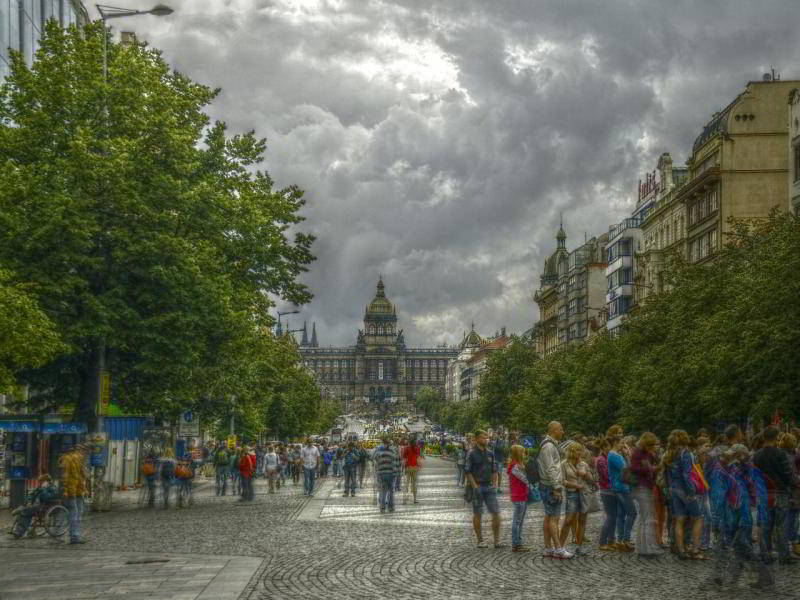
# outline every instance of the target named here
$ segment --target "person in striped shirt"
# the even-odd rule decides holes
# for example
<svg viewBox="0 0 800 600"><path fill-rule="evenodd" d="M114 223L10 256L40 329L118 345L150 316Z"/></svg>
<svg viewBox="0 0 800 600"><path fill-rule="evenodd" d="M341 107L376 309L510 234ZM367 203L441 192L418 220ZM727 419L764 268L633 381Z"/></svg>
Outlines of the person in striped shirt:
<svg viewBox="0 0 800 600"><path fill-rule="evenodd" d="M375 452L373 458L374 467L380 486L379 501L381 513L385 513L388 507L389 512L394 512L394 483L397 472L397 467L399 459L397 454L391 446L389 438L385 438Z"/></svg>

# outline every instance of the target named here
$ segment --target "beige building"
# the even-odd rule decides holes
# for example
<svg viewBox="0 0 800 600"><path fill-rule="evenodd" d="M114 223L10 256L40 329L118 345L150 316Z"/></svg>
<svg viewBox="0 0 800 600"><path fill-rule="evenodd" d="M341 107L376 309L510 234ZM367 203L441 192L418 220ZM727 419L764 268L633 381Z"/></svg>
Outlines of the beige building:
<svg viewBox="0 0 800 600"><path fill-rule="evenodd" d="M700 263L710 260L725 241L725 235L730 231L729 218L764 218L775 208L784 210L790 205L787 189L789 130L786 115L786 100L791 90L798 87L799 81L774 81L774 79L748 83L744 91L720 112L714 114L695 141L687 164L688 174L677 177L673 176L674 188L658 199L653 209L642 222L643 246L639 272L641 277L636 286L638 299L643 299L647 294L664 289L663 270L666 258L672 253L683 256L689 262Z"/></svg>
<svg viewBox="0 0 800 600"><path fill-rule="evenodd" d="M467 364L469 360L481 347L486 342L475 330L474 323L472 323L470 332L464 334L462 341L459 346L458 356L448 364L445 386L445 396L447 401L452 402L456 402L469 399L469 395L465 398L462 397L462 377L467 368Z"/></svg>
<svg viewBox="0 0 800 600"><path fill-rule="evenodd" d="M789 120L788 124L789 132L789 163L790 167L789 176L789 211L796 216L800 216L800 89L794 87L789 94Z"/></svg>
<svg viewBox="0 0 800 600"><path fill-rule="evenodd" d="M657 166L652 175L656 184L643 195L641 190L638 205L643 207L640 218L641 228L641 245L637 247L635 256L637 265L634 276L633 295L633 305L635 306L650 293L663 291L664 287L663 275L666 258L676 251L683 254L686 236L686 206L678 200L678 191L688 178L688 167L674 167L671 155L665 152L659 159Z"/></svg>
<svg viewBox="0 0 800 600"><path fill-rule="evenodd" d="M540 288L534 293L534 300L538 306L540 318L533 328L532 332L537 352L541 355L548 354L569 343L583 341L595 335L603 326L607 317L606 298L607 279L606 274L606 245L608 241L608 233L592 238L570 253L566 248L566 235L562 226L557 235L557 249L546 260L540 282Z"/></svg>

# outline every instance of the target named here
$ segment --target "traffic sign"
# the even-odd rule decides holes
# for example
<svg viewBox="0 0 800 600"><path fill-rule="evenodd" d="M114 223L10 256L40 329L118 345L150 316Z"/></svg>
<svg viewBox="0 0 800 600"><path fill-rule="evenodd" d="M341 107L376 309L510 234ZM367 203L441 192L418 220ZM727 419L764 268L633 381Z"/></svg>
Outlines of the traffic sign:
<svg viewBox="0 0 800 600"><path fill-rule="evenodd" d="M525 448L533 448L534 446L534 437L532 436L526 436L522 437L522 446Z"/></svg>

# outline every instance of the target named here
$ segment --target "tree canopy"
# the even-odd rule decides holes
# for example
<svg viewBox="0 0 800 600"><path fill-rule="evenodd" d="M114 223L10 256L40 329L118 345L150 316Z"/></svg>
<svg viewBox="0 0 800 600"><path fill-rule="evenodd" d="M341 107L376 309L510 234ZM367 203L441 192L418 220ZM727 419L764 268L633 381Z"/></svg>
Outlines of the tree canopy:
<svg viewBox="0 0 800 600"><path fill-rule="evenodd" d="M11 72L0 89L0 263L14 272L15 281L30 282L31 307L38 305L50 319L53 336L44 335L45 347L53 348L56 335L64 342L62 353L45 364L42 355L11 363L11 367L34 367L14 375L37 391L32 400L42 409L72 405L77 419L92 421L99 369L111 371L115 398L131 411L170 417L197 403L213 415L234 396L246 403L277 389L281 369L298 357L270 335L272 296L300 305L310 300L312 294L298 279L311 261L313 236L296 230L302 220L303 192L295 186L276 188L268 174L257 168L264 158L267 143L251 132L229 136L224 122L211 123L205 110L219 92L169 69L157 50L108 42L108 78L104 79L102 61L104 26L99 22L63 30L52 20L47 26L31 68L18 53L12 53ZM311 394L308 382L295 373L299 388L286 394ZM31 327L48 328L47 320L31 313Z"/></svg>

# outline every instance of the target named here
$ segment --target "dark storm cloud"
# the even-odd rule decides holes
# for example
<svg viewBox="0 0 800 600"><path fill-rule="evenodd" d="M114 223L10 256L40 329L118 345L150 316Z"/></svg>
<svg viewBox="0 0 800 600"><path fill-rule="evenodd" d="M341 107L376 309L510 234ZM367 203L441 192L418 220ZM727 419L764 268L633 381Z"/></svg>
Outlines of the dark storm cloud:
<svg viewBox="0 0 800 600"><path fill-rule="evenodd" d="M516 332L528 328L536 317L531 295L537 285L543 259L552 249L561 213L571 247L618 221L632 208L637 180L667 150L682 164L701 125L772 64L785 68L784 79L800 74L789 71L800 57L795 1L731 0L653 2L553 0L348 1L322 0L234 0L211 2L181 0L170 19L142 18L133 25L173 66L198 81L224 88L211 116L226 120L234 131L254 128L270 145L265 167L280 185L294 183L307 190L306 229L318 234L317 260L305 278L316 297L291 324L316 320L321 344L350 344L381 272L411 345L455 342L472 319L486 335L505 325Z"/></svg>

